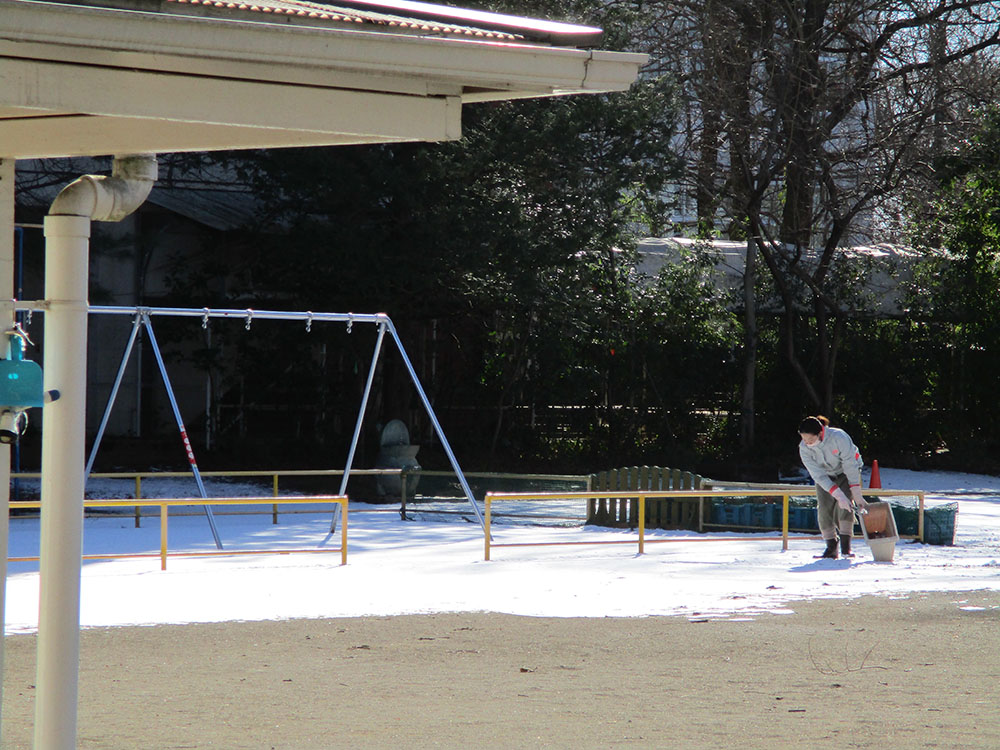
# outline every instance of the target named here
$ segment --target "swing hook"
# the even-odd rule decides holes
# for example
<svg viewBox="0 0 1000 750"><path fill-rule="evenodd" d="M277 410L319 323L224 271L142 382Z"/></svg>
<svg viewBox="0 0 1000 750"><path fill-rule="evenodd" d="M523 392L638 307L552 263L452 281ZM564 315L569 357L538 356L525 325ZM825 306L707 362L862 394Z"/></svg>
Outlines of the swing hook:
<svg viewBox="0 0 1000 750"><path fill-rule="evenodd" d="M210 311L208 307L203 308L202 321L201 325L202 329L207 329L209 322L209 315Z"/></svg>
<svg viewBox="0 0 1000 750"><path fill-rule="evenodd" d="M247 310L247 315L245 325L245 330L249 331L250 330L253 317L253 309L249 308Z"/></svg>
<svg viewBox="0 0 1000 750"><path fill-rule="evenodd" d="M310 310L307 313L306 325L305 329L307 333L311 332L311 328L313 319L313 314Z"/></svg>
<svg viewBox="0 0 1000 750"><path fill-rule="evenodd" d="M11 328L6 331L6 334L11 337L15 336L21 338L23 342L21 346L22 350L27 345L35 346L20 322L14 322Z"/></svg>

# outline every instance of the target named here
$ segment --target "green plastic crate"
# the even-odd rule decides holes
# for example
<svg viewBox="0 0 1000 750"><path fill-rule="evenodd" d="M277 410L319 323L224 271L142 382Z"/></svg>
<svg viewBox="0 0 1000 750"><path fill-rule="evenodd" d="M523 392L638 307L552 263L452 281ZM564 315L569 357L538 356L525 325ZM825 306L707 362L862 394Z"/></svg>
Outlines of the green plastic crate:
<svg viewBox="0 0 1000 750"><path fill-rule="evenodd" d="M957 501L924 509L924 542L929 544L950 546L954 544L958 506ZM916 536L918 532L919 520L919 510L917 504L890 502L896 522L898 531L902 535Z"/></svg>

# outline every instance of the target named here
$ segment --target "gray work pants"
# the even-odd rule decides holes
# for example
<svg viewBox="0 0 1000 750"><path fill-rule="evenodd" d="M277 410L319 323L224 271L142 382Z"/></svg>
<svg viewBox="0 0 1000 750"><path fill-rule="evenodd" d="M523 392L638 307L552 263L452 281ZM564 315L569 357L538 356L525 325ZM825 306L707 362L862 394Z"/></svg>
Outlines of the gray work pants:
<svg viewBox="0 0 1000 750"><path fill-rule="evenodd" d="M852 536L855 520L853 512L840 507L832 495L825 489L817 485L817 506L818 526L824 540L837 539L839 529L840 535ZM844 475L830 476L830 481L835 483L850 499L850 487L848 479Z"/></svg>

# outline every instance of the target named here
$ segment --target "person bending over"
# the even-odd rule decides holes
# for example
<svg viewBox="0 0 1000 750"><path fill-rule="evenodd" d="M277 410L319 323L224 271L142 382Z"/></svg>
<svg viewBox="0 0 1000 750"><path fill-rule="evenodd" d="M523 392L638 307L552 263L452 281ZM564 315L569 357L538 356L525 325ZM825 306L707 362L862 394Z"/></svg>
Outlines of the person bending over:
<svg viewBox="0 0 1000 750"><path fill-rule="evenodd" d="M829 426L829 419L821 416L810 416L802 420L798 429L801 439L799 446L800 459L816 485L818 526L826 545L824 552L816 557L834 559L838 558L838 533L840 553L845 557L853 557L851 550L854 522L852 503L861 509L867 505L861 493L861 470L863 465L860 453L850 436L843 430Z"/></svg>

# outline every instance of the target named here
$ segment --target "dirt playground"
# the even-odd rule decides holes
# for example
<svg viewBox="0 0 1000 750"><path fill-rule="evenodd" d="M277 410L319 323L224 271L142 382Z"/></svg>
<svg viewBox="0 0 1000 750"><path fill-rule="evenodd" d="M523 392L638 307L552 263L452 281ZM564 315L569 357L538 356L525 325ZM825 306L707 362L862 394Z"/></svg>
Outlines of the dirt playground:
<svg viewBox="0 0 1000 750"><path fill-rule="evenodd" d="M791 603L794 613L729 619L665 617L626 619L533 618L479 613L97 629L82 632L78 726L80 750L206 748L299 750L341 748L714 748L891 749L929 748L997 750L1000 736L1000 592L979 591ZM2 748L13 750L32 747L36 637L17 634L6 639Z"/></svg>

